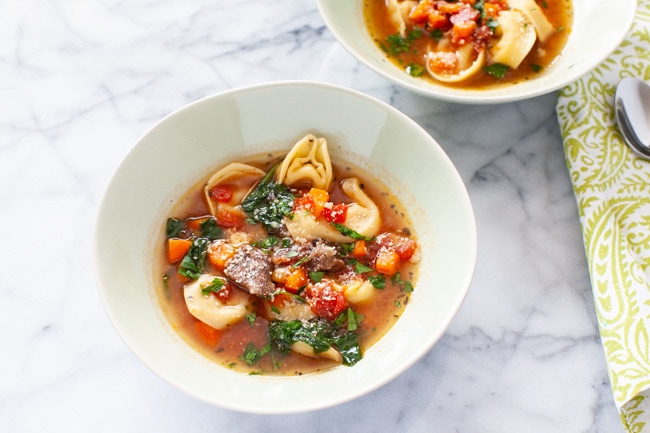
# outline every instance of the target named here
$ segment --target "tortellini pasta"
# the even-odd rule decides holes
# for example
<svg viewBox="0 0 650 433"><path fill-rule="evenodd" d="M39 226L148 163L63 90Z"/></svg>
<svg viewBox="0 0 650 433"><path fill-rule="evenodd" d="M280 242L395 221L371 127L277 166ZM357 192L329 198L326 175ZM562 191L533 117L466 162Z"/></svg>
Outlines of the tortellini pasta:
<svg viewBox="0 0 650 433"><path fill-rule="evenodd" d="M333 179L333 172L326 139L322 138L318 138L311 134L308 134L296 143L280 165L277 171L277 182L292 187L313 187L325 190L329 190Z"/></svg>
<svg viewBox="0 0 650 433"><path fill-rule="evenodd" d="M248 300L248 295L238 290L234 291L229 299L227 304L222 303L218 298L210 294L205 296L202 289L213 283L217 276L209 274L203 274L198 279L191 283L185 285L184 290L184 297L189 312L199 320L216 329L223 329L239 321L244 318L247 312Z"/></svg>
<svg viewBox="0 0 650 433"><path fill-rule="evenodd" d="M367 280L353 280L353 281L345 285L343 289L346 300L352 304L358 304L365 303L370 301L374 298L376 294L376 290L371 283Z"/></svg>
<svg viewBox="0 0 650 433"><path fill-rule="evenodd" d="M508 3L511 8L521 11L525 15L527 16L534 25L537 36L542 43L546 41L555 31L554 27L552 25L548 20L544 13L534 0L509 0Z"/></svg>
<svg viewBox="0 0 650 433"><path fill-rule="evenodd" d="M307 356L314 358L327 358L339 363L343 361L341 354L337 350L330 346L326 351L317 353L314 352L314 348L308 344L302 341L297 341L291 345L291 349L296 352L301 354Z"/></svg>
<svg viewBox="0 0 650 433"><path fill-rule="evenodd" d="M497 21L503 33L501 37L494 47L490 50L492 62L506 65L514 69L518 67L531 50L537 38L535 28L533 24L528 17L521 12L513 9L513 10L502 11L498 16Z"/></svg>
<svg viewBox="0 0 650 433"><path fill-rule="evenodd" d="M343 225L370 239L377 234L381 226L381 219L379 209L372 199L366 195L360 186L359 178L350 178L342 181L341 185L344 193L354 201L348 205L347 218ZM316 218L309 212L297 212L290 218L285 218L285 225L293 238L312 240L320 238L335 243L351 242L353 239L341 233L325 220Z"/></svg>
<svg viewBox="0 0 650 433"><path fill-rule="evenodd" d="M246 164L234 162L228 165L214 174L208 181L204 188L204 196L212 215L217 216L219 207L224 207L231 211L235 209L235 203L238 205L250 189L260 178L264 176L265 172L259 168ZM221 184L225 184L236 180L235 187L231 189L233 194L229 204L222 202L217 203L211 196L212 189Z"/></svg>
<svg viewBox="0 0 650 433"><path fill-rule="evenodd" d="M406 0L402 1L398 0L386 0L386 5L390 19L397 28L401 36L405 36L406 30L406 20L409 12L418 2L414 0Z"/></svg>

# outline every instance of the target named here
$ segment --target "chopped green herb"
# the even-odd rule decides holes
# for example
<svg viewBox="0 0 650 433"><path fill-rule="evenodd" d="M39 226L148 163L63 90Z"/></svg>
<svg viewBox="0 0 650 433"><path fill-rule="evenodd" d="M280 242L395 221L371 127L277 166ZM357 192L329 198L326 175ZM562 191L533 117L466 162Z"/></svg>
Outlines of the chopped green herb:
<svg viewBox="0 0 650 433"><path fill-rule="evenodd" d="M179 266L178 273L187 278L195 281L200 275L203 270L205 258L207 253L207 246L210 241L205 238L195 238L188 252L183 258Z"/></svg>
<svg viewBox="0 0 650 433"><path fill-rule="evenodd" d="M374 288L379 289L384 289L386 281L385 282L385 277L381 275L370 275L372 276L368 276L368 281L372 284Z"/></svg>
<svg viewBox="0 0 650 433"><path fill-rule="evenodd" d="M246 318L250 326L252 326L255 324L256 318L257 318L256 313L248 313L247 315L246 313Z"/></svg>
<svg viewBox="0 0 650 433"><path fill-rule="evenodd" d="M332 224L339 232L345 236L349 237L356 240L364 240L368 241L372 240L372 237L367 237L363 235L362 235L354 230L347 227L341 224L337 223L332 223Z"/></svg>
<svg viewBox="0 0 650 433"><path fill-rule="evenodd" d="M354 243L341 243L339 245L341 249L341 254L344 255L344 256L349 254L352 253L352 252L354 248Z"/></svg>
<svg viewBox="0 0 650 433"><path fill-rule="evenodd" d="M541 71L542 67L540 65L534 64L530 64L530 66L533 71L537 73Z"/></svg>
<svg viewBox="0 0 650 433"><path fill-rule="evenodd" d="M398 272L391 277L391 282L394 284L399 285L401 286L403 291L408 293L413 292L414 289L412 283L409 281L402 280L399 272Z"/></svg>
<svg viewBox="0 0 650 433"><path fill-rule="evenodd" d="M271 305L271 311L276 314L280 315L281 313L281 312L275 305Z"/></svg>
<svg viewBox="0 0 650 433"><path fill-rule="evenodd" d="M324 272L310 272L309 275L310 280L316 283L320 282L322 279L324 275Z"/></svg>
<svg viewBox="0 0 650 433"><path fill-rule="evenodd" d="M201 287L202 295L206 296L210 295L212 293L216 293L223 289L224 285L225 287L225 281L221 278L217 277L212 280L212 281L209 285Z"/></svg>
<svg viewBox="0 0 650 433"><path fill-rule="evenodd" d="M164 291L167 300L169 300L171 298L169 286L168 282L169 278L169 276L165 273L162 274L162 279Z"/></svg>
<svg viewBox="0 0 650 433"><path fill-rule="evenodd" d="M400 302L396 300L394 303L394 305L395 307L399 308L401 307L401 303Z"/></svg>
<svg viewBox="0 0 650 433"><path fill-rule="evenodd" d="M411 43L417 39L422 36L423 32L419 29L412 29L405 38L399 34L389 35L386 39L387 45L382 45L382 48L390 55L394 56L398 56L399 54L409 52Z"/></svg>
<svg viewBox="0 0 650 433"><path fill-rule="evenodd" d="M504 77L509 70L509 67L503 64L499 63L494 64L483 67L483 70L487 73L498 79L500 79Z"/></svg>
<svg viewBox="0 0 650 433"><path fill-rule="evenodd" d="M252 243L251 245L259 248L265 251L267 251L279 244L279 238L275 236L272 235L267 238L257 242Z"/></svg>
<svg viewBox="0 0 650 433"><path fill-rule="evenodd" d="M348 308L347 311L347 330L350 331L355 331L358 327L358 325L362 322L365 317L361 314L354 311L350 308Z"/></svg>
<svg viewBox="0 0 650 433"><path fill-rule="evenodd" d="M356 274L360 274L370 272L372 272L372 268L369 267L357 261L355 261L354 265Z"/></svg>
<svg viewBox="0 0 650 433"><path fill-rule="evenodd" d="M254 343L248 343L241 357L241 359L249 365L253 365L257 363L261 358L263 356L271 351L271 346L269 342L258 351Z"/></svg>
<svg viewBox="0 0 650 433"><path fill-rule="evenodd" d="M418 77L422 76L426 68L422 65L416 64L414 63L410 63L406 68L406 73L414 77Z"/></svg>

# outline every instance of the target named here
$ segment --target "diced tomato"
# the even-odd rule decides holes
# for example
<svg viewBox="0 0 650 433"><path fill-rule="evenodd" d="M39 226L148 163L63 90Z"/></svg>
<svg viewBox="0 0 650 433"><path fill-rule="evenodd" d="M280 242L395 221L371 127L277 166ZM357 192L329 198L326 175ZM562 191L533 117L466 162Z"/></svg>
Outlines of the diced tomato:
<svg viewBox="0 0 650 433"><path fill-rule="evenodd" d="M221 241L211 243L208 247L207 252L208 259L211 265L217 269L222 271L225 267L227 261L235 255L235 248L231 244Z"/></svg>
<svg viewBox="0 0 650 433"><path fill-rule="evenodd" d="M210 189L209 194L212 199L217 202L223 203L227 203L231 201L233 196L233 190L229 185L221 184Z"/></svg>
<svg viewBox="0 0 650 433"><path fill-rule="evenodd" d="M212 292L212 295L216 297L220 302L225 303L229 300L233 292L233 289L230 283L226 283L217 292Z"/></svg>
<svg viewBox="0 0 650 433"><path fill-rule="evenodd" d="M343 203L338 204L334 204L330 206L325 206L322 211L322 217L327 221L331 223L336 223L341 224L346 221L347 217L348 206Z"/></svg>
<svg viewBox="0 0 650 433"><path fill-rule="evenodd" d="M414 240L407 237L392 233L384 233L379 235L377 241L382 247L396 252L401 260L407 260L411 259L417 249L417 242Z"/></svg>
<svg viewBox="0 0 650 433"><path fill-rule="evenodd" d="M221 335L221 331L214 328L200 321L195 321L195 328L197 332L206 342L208 344L212 346L216 345L218 343L220 335Z"/></svg>
<svg viewBox="0 0 650 433"><path fill-rule="evenodd" d="M216 218L218 225L225 227L240 227L244 225L245 221L245 217L240 213L236 211L220 208L217 212Z"/></svg>
<svg viewBox="0 0 650 433"><path fill-rule="evenodd" d="M396 273L400 262L400 258L398 254L394 251L384 247L382 247L378 252L375 261L375 267L376 271L382 274L388 275L392 275Z"/></svg>
<svg viewBox="0 0 650 433"><path fill-rule="evenodd" d="M297 294L309 281L308 273L305 269L301 267L292 268L286 277L284 281L284 285L288 292L295 294Z"/></svg>
<svg viewBox="0 0 650 433"><path fill-rule="evenodd" d="M313 207L314 203L313 197L308 194L305 194L296 198L294 201L294 206L293 208L294 212L302 210L306 211L311 212Z"/></svg>
<svg viewBox="0 0 650 433"><path fill-rule="evenodd" d="M347 308L347 302L343 292L335 289L330 281L322 281L318 283L309 285L305 290L305 295L307 302L311 309L317 316L330 320L334 320L342 312Z"/></svg>

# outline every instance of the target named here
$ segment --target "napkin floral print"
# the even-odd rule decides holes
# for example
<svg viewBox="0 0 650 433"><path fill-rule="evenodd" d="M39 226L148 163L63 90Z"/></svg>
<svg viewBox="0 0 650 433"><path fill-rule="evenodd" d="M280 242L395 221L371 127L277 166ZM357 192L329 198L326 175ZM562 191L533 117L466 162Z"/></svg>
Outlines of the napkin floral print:
<svg viewBox="0 0 650 433"><path fill-rule="evenodd" d="M623 77L634 76L650 83L650 0L639 0L634 23L625 40L613 54L596 69L561 91L558 101L557 113L564 142L565 155L578 205L602 342L606 357L615 400L623 423L628 432L650 432L650 265L650 163L636 158L625 145L615 123L613 103L616 83Z"/></svg>

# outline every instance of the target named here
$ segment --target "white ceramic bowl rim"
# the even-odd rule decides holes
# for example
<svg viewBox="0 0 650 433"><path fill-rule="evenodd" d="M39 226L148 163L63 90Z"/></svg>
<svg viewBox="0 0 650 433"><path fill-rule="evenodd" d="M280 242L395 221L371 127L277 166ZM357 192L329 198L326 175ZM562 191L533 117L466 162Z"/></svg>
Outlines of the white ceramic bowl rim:
<svg viewBox="0 0 650 433"><path fill-rule="evenodd" d="M513 85L487 90L475 90L455 89L409 76L387 59L385 55L371 38L367 30L363 15L362 0L357 0L342 2L338 0L317 0L319 11L329 29L343 47L359 61L377 73L396 84L419 94L445 101L468 104L494 104L510 102L531 98L555 91L570 84L595 68L620 45L631 26L636 12L637 0L622 0L615 2L607 0L573 0L574 8L574 19L573 28L566 46L559 58L553 63L549 69L537 78Z"/></svg>
<svg viewBox="0 0 650 433"><path fill-rule="evenodd" d="M445 331L464 299L472 278L476 257L476 226L469 198L461 178L440 146L412 120L387 104L355 91L327 84L302 81L291 81L258 85L232 90L199 100L170 114L155 125L135 144L114 173L99 208L96 224L94 257L99 292L110 320L129 348L152 370L171 384L201 400L226 408L253 413L293 413L317 409L345 402L376 389L401 373L431 349ZM425 203L414 217L418 219L415 229L421 241L424 261L412 300L394 328L365 354L365 358L354 367L338 367L322 373L293 377L251 376L229 370L213 363L192 349L171 329L153 293L152 247L174 199L228 160L278 144L285 148L305 131L320 133L328 137L333 154L346 156L363 155L399 172L400 181L390 187L403 188L405 203ZM418 155L406 158L410 150Z"/></svg>

